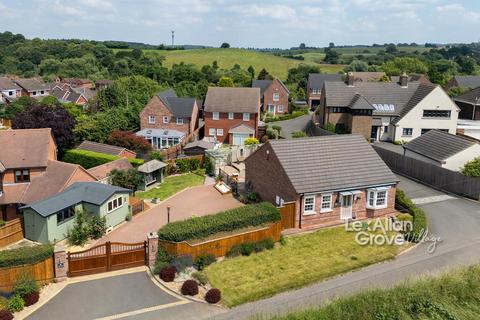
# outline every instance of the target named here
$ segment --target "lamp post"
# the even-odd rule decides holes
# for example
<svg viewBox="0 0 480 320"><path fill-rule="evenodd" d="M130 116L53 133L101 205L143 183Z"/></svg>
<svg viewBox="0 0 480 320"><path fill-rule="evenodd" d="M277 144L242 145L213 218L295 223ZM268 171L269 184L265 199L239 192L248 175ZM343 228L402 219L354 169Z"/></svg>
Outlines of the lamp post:
<svg viewBox="0 0 480 320"><path fill-rule="evenodd" d="M170 206L167 206L167 223L170 223L170 208L171 210Z"/></svg>

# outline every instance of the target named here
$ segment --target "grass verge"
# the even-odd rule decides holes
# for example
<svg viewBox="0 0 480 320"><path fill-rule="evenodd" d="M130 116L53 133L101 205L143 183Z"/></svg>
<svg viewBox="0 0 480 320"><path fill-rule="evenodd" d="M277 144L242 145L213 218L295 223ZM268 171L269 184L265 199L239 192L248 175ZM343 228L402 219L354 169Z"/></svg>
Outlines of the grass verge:
<svg viewBox="0 0 480 320"><path fill-rule="evenodd" d="M205 177L201 175L194 173L189 173L185 174L166 177L164 182L157 187L144 192L137 192L135 195L143 199L159 198L161 201L179 192L188 187L198 186L203 184Z"/></svg>

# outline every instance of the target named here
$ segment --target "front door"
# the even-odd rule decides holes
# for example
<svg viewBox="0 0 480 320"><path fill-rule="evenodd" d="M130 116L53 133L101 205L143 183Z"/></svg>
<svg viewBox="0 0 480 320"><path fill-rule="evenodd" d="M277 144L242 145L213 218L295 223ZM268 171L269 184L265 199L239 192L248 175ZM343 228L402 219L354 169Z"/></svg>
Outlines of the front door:
<svg viewBox="0 0 480 320"><path fill-rule="evenodd" d="M378 133L378 128L380 127L376 126L372 126L371 131L371 137L372 141L377 141Z"/></svg>
<svg viewBox="0 0 480 320"><path fill-rule="evenodd" d="M353 195L349 194L351 195L342 195L341 198L341 219L351 219L352 217L352 209Z"/></svg>
<svg viewBox="0 0 480 320"><path fill-rule="evenodd" d="M273 105L269 104L268 107L268 113L275 114L275 105Z"/></svg>

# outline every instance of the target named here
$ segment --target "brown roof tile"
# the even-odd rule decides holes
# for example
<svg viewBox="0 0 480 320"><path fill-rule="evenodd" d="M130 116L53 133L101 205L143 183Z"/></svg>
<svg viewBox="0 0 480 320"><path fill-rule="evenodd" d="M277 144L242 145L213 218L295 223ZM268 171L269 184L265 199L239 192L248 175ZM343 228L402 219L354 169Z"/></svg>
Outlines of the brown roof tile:
<svg viewBox="0 0 480 320"><path fill-rule="evenodd" d="M237 88L215 87L210 87L208 90L204 105L205 112L236 112L241 113L245 112L252 113L259 113L260 107L260 88Z"/></svg>
<svg viewBox="0 0 480 320"><path fill-rule="evenodd" d="M99 180L101 180L107 177L110 172L116 169L117 170L127 170L133 168L133 167L129 161L125 158L122 158L117 160L100 165L89 169L87 171Z"/></svg>

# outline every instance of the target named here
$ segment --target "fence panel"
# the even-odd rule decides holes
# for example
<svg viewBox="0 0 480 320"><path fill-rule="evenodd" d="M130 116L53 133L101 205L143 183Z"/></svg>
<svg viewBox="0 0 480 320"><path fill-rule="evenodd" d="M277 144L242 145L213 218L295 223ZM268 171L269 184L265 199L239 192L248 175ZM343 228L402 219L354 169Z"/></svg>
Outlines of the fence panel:
<svg viewBox="0 0 480 320"><path fill-rule="evenodd" d="M7 222L4 226L0 227L0 248L16 242L24 238L24 234L23 223L22 219L18 218Z"/></svg>
<svg viewBox="0 0 480 320"><path fill-rule="evenodd" d="M9 268L4 268L0 269L0 291L5 292L10 292L13 288L14 283L21 275L26 274L30 275L40 284L47 283L53 280L55 276L54 273L54 264L53 257L50 257L45 260L38 262L34 264L30 265L17 266Z"/></svg>

